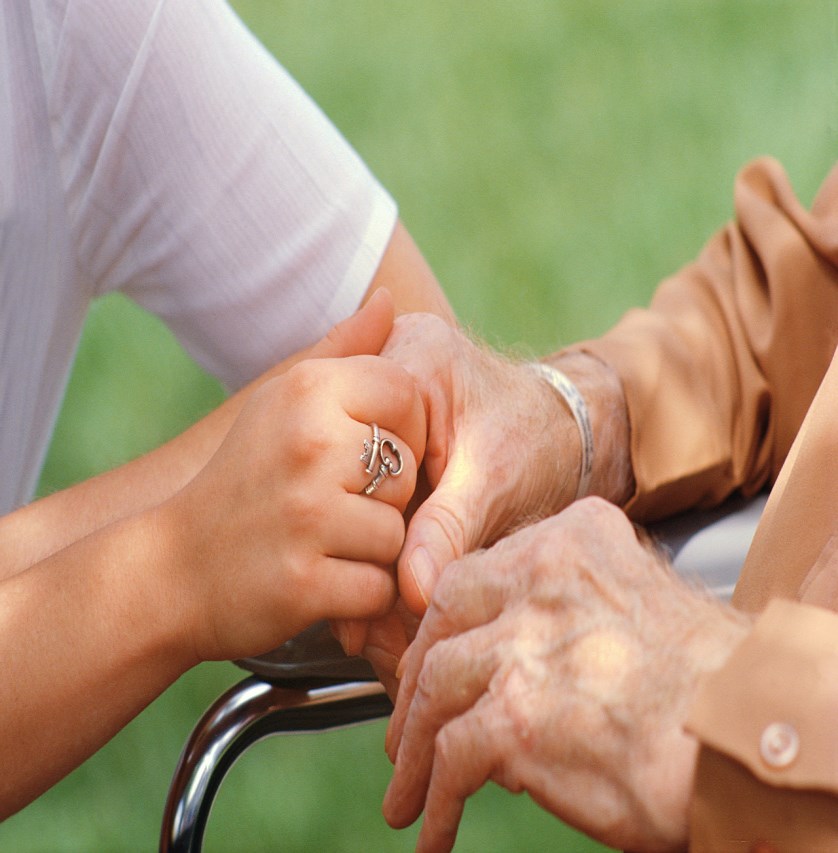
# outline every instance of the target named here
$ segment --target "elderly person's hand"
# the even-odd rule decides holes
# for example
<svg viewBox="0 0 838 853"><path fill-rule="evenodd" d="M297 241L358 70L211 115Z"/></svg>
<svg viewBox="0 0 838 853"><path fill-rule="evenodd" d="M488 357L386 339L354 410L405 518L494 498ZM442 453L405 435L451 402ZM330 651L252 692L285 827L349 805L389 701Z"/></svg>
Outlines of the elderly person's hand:
<svg viewBox="0 0 838 853"><path fill-rule="evenodd" d="M578 502L559 515L514 534L483 553L472 555L446 569L406 661L406 667L386 745L397 767L383 806L386 818L394 827L406 826L425 811L418 849L445 852L453 846L465 799L490 779L514 792L527 791L535 801L568 822L611 846L668 851L686 842L687 808L698 743L681 728L701 672L719 668L747 629L747 618L684 585L654 550L639 541L634 528L621 511L594 497Z"/></svg>
<svg viewBox="0 0 838 853"><path fill-rule="evenodd" d="M399 563L399 588L409 610L420 615L425 611L438 575L448 563L493 542L516 528L553 514L574 500L579 482L582 456L580 434L569 408L553 388L529 365L512 361L473 342L461 331L430 314L411 314L398 318L382 353L405 367L415 378L426 409L429 436L423 465L430 494L412 517ZM584 395L592 420L595 454L589 492L618 502L629 497L632 484L628 447L628 425L624 399L618 378L606 365L582 353L563 355L556 362Z"/></svg>

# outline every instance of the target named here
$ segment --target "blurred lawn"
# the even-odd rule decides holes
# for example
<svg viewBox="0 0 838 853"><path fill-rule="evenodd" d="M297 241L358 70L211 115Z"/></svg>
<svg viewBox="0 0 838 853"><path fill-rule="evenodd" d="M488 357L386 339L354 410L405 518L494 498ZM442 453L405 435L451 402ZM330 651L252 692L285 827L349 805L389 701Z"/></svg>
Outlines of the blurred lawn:
<svg viewBox="0 0 838 853"><path fill-rule="evenodd" d="M603 330L629 306L646 300L657 280L690 259L731 212L731 184L738 167L754 156L771 153L785 164L802 198L808 202L833 160L838 126L836 4L827 0L635 1L597 0L424 0L418 3L352 0L239 0L234 5L268 47L278 55L346 134L399 201L403 218L442 281L463 321L498 345L542 351ZM392 833L378 814L389 771L382 749L383 726L374 725L335 735L267 741L252 751L232 771L209 824L207 851L410 851L416 832ZM42 482L42 491L53 490L138 454L174 434L223 398L218 385L190 364L160 325L117 296L94 305ZM87 764L29 808L0 826L0 849L19 851L129 851L154 849L167 785L183 741L200 713L240 672L218 663L188 674ZM594 850L530 803L490 786L468 804L457 851Z"/></svg>

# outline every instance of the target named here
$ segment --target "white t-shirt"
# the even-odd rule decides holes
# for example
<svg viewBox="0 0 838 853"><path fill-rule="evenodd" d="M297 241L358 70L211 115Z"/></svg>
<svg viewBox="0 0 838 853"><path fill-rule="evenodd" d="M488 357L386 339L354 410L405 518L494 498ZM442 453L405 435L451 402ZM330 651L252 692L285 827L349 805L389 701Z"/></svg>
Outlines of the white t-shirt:
<svg viewBox="0 0 838 853"><path fill-rule="evenodd" d="M165 320L190 354L233 389L318 337L356 308L377 267L395 224L396 207L332 125L220 0L12 0L0 11L0 510L3 514L31 497L90 300L107 291L120 290Z"/></svg>

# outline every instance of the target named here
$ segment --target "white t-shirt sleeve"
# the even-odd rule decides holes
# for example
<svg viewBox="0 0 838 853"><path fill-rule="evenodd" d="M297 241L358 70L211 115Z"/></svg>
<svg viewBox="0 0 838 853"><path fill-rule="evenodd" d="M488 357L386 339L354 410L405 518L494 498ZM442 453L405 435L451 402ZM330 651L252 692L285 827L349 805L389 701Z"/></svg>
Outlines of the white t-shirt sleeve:
<svg viewBox="0 0 838 853"><path fill-rule="evenodd" d="M328 120L221 0L38 0L53 7L53 30L40 36L55 51L43 50L52 124L80 268L98 293L120 289L163 319L198 361L231 387L237 387L287 355L323 336L330 326L356 309L379 263L396 221L395 204Z"/></svg>

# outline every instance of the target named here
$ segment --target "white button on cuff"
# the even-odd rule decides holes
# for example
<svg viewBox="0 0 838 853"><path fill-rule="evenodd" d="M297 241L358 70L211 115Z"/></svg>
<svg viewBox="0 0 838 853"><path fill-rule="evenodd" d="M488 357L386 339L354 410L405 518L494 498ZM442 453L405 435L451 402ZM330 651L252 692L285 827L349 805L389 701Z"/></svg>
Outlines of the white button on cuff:
<svg viewBox="0 0 838 853"><path fill-rule="evenodd" d="M797 758L800 747L800 739L795 727L788 723L776 722L767 726L763 732L760 741L760 753L763 760L772 768L779 769L787 767Z"/></svg>

